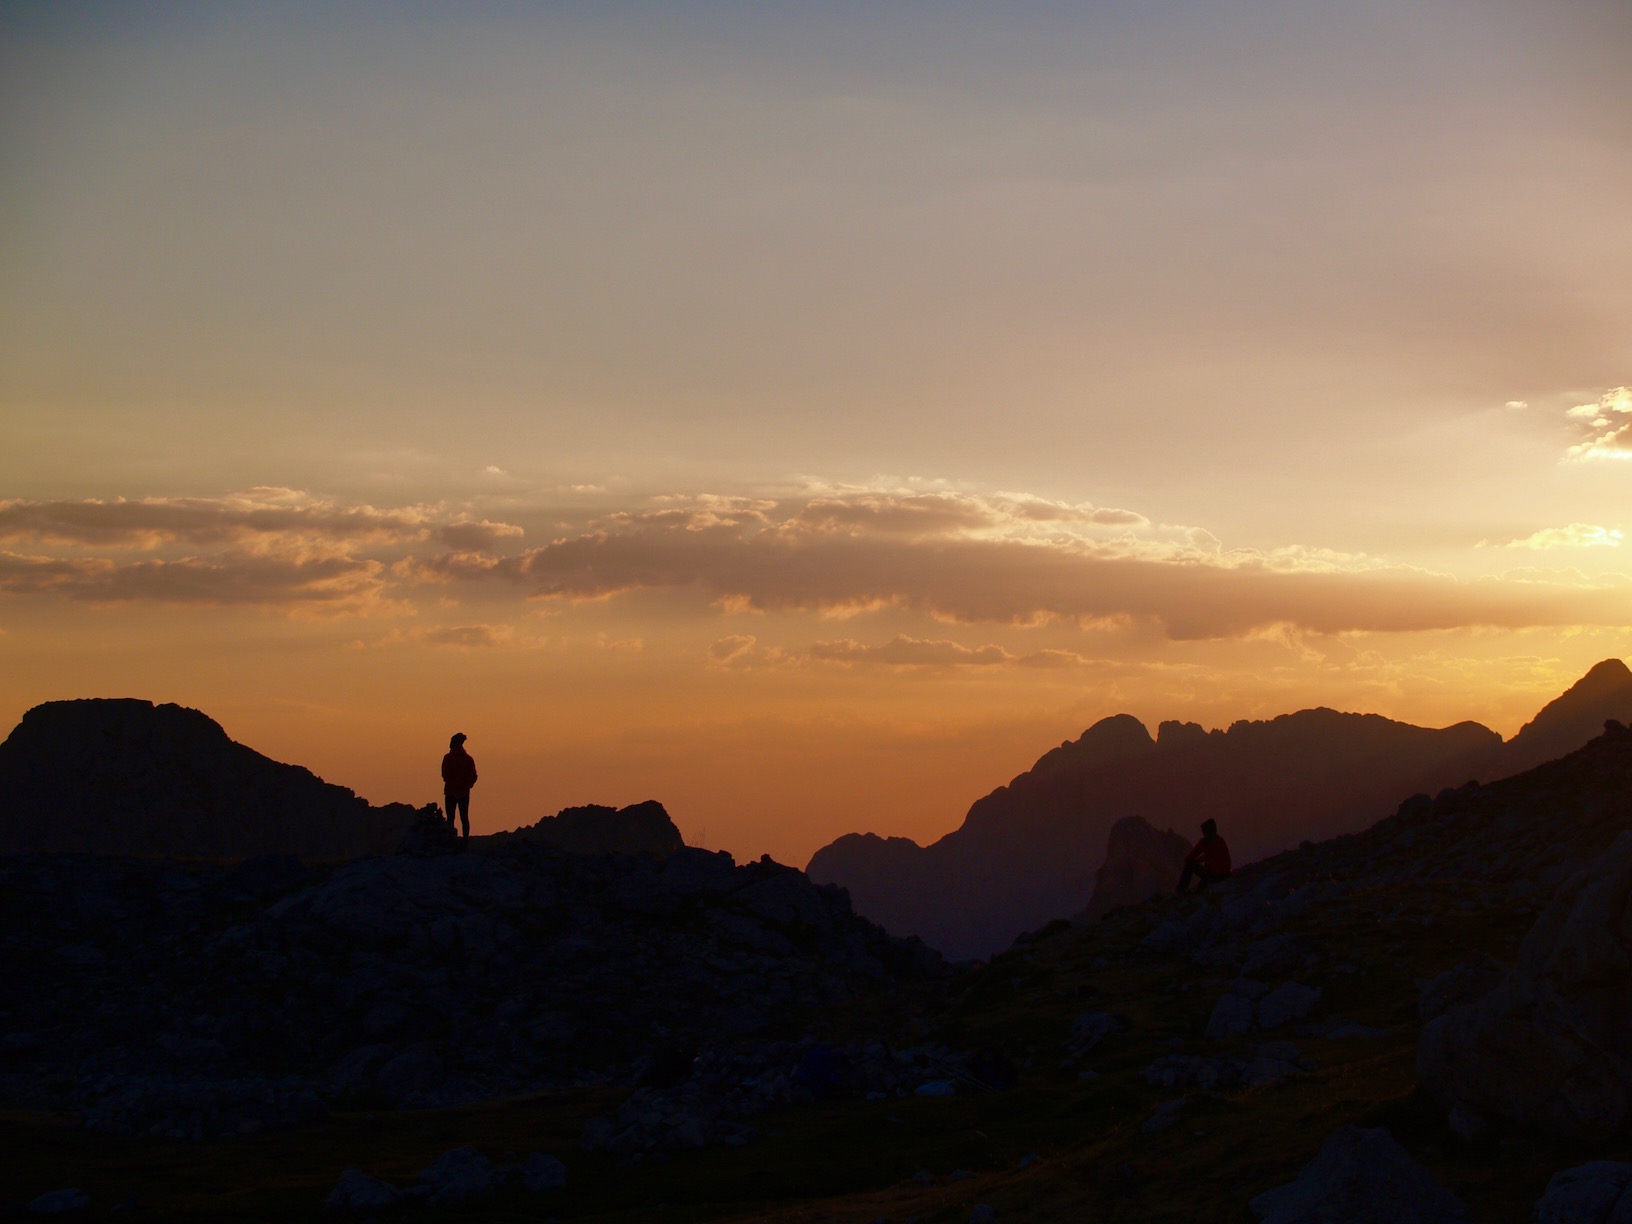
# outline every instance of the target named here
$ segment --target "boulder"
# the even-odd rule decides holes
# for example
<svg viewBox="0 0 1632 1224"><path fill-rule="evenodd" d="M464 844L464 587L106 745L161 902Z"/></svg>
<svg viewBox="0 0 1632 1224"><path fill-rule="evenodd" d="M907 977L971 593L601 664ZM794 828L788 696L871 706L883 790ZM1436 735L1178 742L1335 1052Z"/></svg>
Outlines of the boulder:
<svg viewBox="0 0 1632 1224"><path fill-rule="evenodd" d="M89 1194L79 1188L68 1188L44 1193L37 1196L28 1203L26 1209L29 1213L46 1215L75 1213L86 1210L90 1207L91 1201Z"/></svg>
<svg viewBox="0 0 1632 1224"><path fill-rule="evenodd" d="M419 1041L408 1045L381 1066L375 1077L376 1086L386 1098L399 1106L418 1102L435 1092L445 1078L443 1064L429 1041Z"/></svg>
<svg viewBox="0 0 1632 1224"><path fill-rule="evenodd" d="M1264 1029L1273 1029L1308 1016L1319 1002L1322 991L1294 982L1288 982L1265 995L1257 1004L1257 1014L1259 1026Z"/></svg>
<svg viewBox="0 0 1632 1224"><path fill-rule="evenodd" d="M1307 937L1294 934L1278 934L1255 940L1249 947L1241 972L1243 976L1251 978L1266 978L1292 973L1311 948Z"/></svg>
<svg viewBox="0 0 1632 1224"><path fill-rule="evenodd" d="M1293 1182L1257 1195L1249 1204L1263 1224L1472 1224L1473 1218L1467 1207L1409 1155L1386 1129L1362 1129L1350 1126L1337 1130Z"/></svg>
<svg viewBox="0 0 1632 1224"><path fill-rule="evenodd" d="M567 1183L567 1170L560 1160L544 1153L534 1152L527 1157L520 1167L520 1174L523 1186L531 1193L540 1193L564 1187Z"/></svg>
<svg viewBox="0 0 1632 1224"><path fill-rule="evenodd" d="M449 1206L491 1196L495 1190L493 1170L488 1160L469 1145L449 1150L419 1174L419 1183L432 1189L428 1204L434 1207Z"/></svg>
<svg viewBox="0 0 1632 1224"><path fill-rule="evenodd" d="M1531 1216L1532 1224L1632 1224L1632 1164L1608 1161L1596 1161L1557 1173L1551 1178L1541 1199L1536 1203Z"/></svg>
<svg viewBox="0 0 1632 1224"><path fill-rule="evenodd" d="M1250 996L1232 991L1220 997L1210 1016L1205 1034L1208 1039L1217 1040L1242 1035L1252 1031L1256 1023L1254 1004Z"/></svg>
<svg viewBox="0 0 1632 1224"><path fill-rule="evenodd" d="M1492 975L1486 965L1462 966L1424 988L1423 998L1441 1011L1422 1028L1417 1051L1417 1078L1440 1105L1464 1119L1481 1118L1537 1128L1557 1139L1588 1141L1611 1135L1624 1125L1632 1108L1632 919L1632 833L1623 832L1609 849L1564 883L1522 942L1517 966Z"/></svg>
<svg viewBox="0 0 1632 1224"><path fill-rule="evenodd" d="M387 1182L371 1177L354 1168L348 1168L341 1175L335 1187L326 1198L326 1205L332 1210L366 1210L386 1208L397 1204L403 1197L400 1191Z"/></svg>
<svg viewBox="0 0 1632 1224"><path fill-rule="evenodd" d="M1097 1047L1104 1039L1120 1030L1121 1024L1116 1017L1108 1013L1097 1011L1084 1011L1078 1015L1072 1026L1067 1048L1072 1057L1081 1058Z"/></svg>

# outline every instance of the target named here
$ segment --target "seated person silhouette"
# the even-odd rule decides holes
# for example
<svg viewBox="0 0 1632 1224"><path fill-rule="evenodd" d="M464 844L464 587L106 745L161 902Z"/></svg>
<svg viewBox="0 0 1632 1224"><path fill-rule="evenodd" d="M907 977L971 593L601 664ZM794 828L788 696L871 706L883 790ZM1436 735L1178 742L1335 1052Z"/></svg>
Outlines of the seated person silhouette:
<svg viewBox="0 0 1632 1224"><path fill-rule="evenodd" d="M1204 890L1209 884L1221 881L1231 874L1230 852L1224 839L1218 835L1215 820L1207 819L1201 824L1202 836L1186 857L1177 890L1181 894L1187 892L1192 877L1199 881L1198 890Z"/></svg>
<svg viewBox="0 0 1632 1224"><path fill-rule="evenodd" d="M454 823L456 809L462 822L463 837L468 840L470 834L469 815L470 790L477 780L477 770L473 759L462 746L468 737L463 733L455 733L450 740L450 750L443 758L442 769L445 797L445 813L450 826Z"/></svg>

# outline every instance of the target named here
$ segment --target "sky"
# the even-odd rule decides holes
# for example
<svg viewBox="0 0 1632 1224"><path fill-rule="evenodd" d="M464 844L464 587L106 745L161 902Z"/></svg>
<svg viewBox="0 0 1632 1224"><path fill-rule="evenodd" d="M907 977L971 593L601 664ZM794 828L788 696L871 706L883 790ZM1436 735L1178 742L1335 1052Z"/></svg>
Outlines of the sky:
<svg viewBox="0 0 1632 1224"><path fill-rule="evenodd" d="M796 863L849 830L932 839L1049 748L1113 712L1221 726L1320 704L1438 726L1473 718L1509 735L1597 660L1632 654L1632 464L1632 9L1623 3L1157 3L1142 5L7 5L0 9L0 724L45 699L131 695L203 708L240 741L381 801L432 802L448 735L464 730L481 772L471 808L476 832L516 827L570 804L663 800L689 842Z"/></svg>

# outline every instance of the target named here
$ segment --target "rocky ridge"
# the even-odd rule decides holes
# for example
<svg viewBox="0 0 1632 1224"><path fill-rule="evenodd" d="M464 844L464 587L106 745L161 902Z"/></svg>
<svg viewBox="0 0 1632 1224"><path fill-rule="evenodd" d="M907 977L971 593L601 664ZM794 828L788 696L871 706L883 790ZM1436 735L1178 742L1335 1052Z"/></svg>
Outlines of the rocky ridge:
<svg viewBox="0 0 1632 1224"><path fill-rule="evenodd" d="M700 1051L799 1025L801 1015L938 970L938 957L916 942L896 940L852 913L845 894L768 860L738 866L725 854L683 848L670 856L580 856L526 840L473 841L468 852L399 854L317 869L285 855L230 866L69 855L13 855L0 859L0 955L8 980L30 984L0 1001L0 1098L12 1105L76 1110L90 1127L118 1133L197 1138L299 1124L333 1107L439 1107L577 1084L635 1082L665 1050Z"/></svg>

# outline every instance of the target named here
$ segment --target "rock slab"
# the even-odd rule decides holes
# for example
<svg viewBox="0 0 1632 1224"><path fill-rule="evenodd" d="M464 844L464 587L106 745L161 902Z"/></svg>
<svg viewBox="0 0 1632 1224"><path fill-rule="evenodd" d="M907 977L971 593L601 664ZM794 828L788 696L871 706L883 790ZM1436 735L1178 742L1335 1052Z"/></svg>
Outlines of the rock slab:
<svg viewBox="0 0 1632 1224"><path fill-rule="evenodd" d="M1542 1198L1536 1203L1531 1216L1532 1224L1632 1224L1632 1163L1596 1161L1557 1173L1552 1177Z"/></svg>
<svg viewBox="0 0 1632 1224"><path fill-rule="evenodd" d="M1422 987L1423 1012L1436 1011L1419 1037L1416 1071L1420 1082L1442 1107L1462 1120L1464 1131L1475 1118L1534 1128L1566 1141L1592 1141L1618 1132L1632 1112L1632 835L1631 830L1563 884L1522 941L1517 966L1504 969L1483 961L1463 965Z"/></svg>
<svg viewBox="0 0 1632 1224"><path fill-rule="evenodd" d="M1385 1128L1363 1129L1350 1126L1337 1130L1293 1182L1257 1195L1250 1205L1263 1224L1472 1224L1473 1218L1467 1207L1409 1155Z"/></svg>

